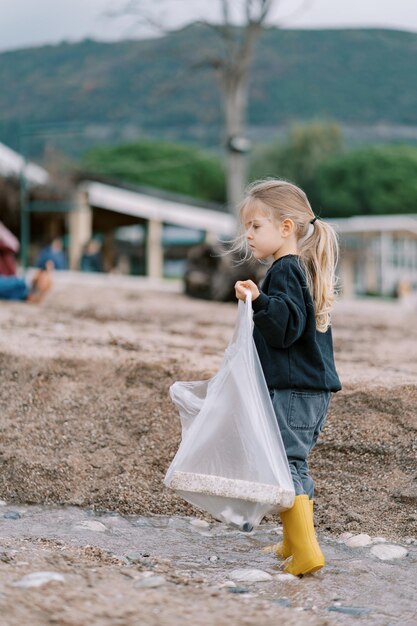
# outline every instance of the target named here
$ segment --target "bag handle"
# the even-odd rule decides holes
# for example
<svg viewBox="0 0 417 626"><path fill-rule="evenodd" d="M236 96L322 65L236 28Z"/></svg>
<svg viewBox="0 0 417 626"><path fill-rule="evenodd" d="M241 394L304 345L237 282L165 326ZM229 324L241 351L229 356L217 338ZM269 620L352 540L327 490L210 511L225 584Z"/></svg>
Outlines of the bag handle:
<svg viewBox="0 0 417 626"><path fill-rule="evenodd" d="M251 307L252 301L252 295L250 290L248 289L244 289L246 297L245 302L246 313L248 318L252 321L252 305Z"/></svg>
<svg viewBox="0 0 417 626"><path fill-rule="evenodd" d="M226 358L231 358L235 353L242 341L245 343L253 341L252 335L253 327L253 316L251 303L252 301L252 296L250 290L244 289L246 298L245 301L239 298L238 305L238 314L232 338L225 352Z"/></svg>

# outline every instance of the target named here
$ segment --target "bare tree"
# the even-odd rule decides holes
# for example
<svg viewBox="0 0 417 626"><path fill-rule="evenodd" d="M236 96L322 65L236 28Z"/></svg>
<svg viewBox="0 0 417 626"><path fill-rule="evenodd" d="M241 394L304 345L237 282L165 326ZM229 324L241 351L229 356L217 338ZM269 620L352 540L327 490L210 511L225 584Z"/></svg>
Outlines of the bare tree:
<svg viewBox="0 0 417 626"><path fill-rule="evenodd" d="M247 159L246 154L249 147L246 137L246 131L249 76L254 44L264 25L272 4L273 0L245 0L245 21L243 27L236 27L231 23L230 8L230 0L221 0L223 19L223 23L216 25L211 25L221 37L224 45L224 54L222 58L213 59L211 64L217 74L223 97L224 114L226 141L227 194L228 204L231 211L236 210L241 199L246 182Z"/></svg>
<svg viewBox="0 0 417 626"><path fill-rule="evenodd" d="M214 31L218 35L221 45L214 53L198 60L194 65L211 67L217 75L223 102L226 155L227 200L230 211L236 211L242 197L247 177L247 153L249 149L249 142L246 136L248 95L250 68L253 57L254 45L272 13L272 9L283 3L283 0L218 0L221 18L215 22L199 19L199 23ZM159 0L159 12L147 11L147 0L131 0L119 11L113 12L112 16L131 14L136 14L138 25L167 30L162 24L162 5L172 4L174 0ZM299 0L296 13L310 5L313 0ZM151 4L155 9L155 1Z"/></svg>

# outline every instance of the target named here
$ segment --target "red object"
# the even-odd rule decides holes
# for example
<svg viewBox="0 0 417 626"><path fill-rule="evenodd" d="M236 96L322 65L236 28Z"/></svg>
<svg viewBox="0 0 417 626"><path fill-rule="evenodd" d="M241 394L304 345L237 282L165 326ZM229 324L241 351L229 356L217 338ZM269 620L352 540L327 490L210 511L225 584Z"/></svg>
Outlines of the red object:
<svg viewBox="0 0 417 626"><path fill-rule="evenodd" d="M0 275L16 275L16 261L15 257L18 252L20 247L19 242L15 236L6 228L2 222L0 222Z"/></svg>

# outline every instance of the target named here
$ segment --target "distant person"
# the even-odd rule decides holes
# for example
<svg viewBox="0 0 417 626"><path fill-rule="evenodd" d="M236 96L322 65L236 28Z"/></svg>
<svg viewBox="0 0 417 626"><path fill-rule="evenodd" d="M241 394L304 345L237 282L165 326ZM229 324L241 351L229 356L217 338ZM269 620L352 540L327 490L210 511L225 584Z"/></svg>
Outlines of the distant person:
<svg viewBox="0 0 417 626"><path fill-rule="evenodd" d="M34 303L40 303L52 285L52 281L53 261L47 261L44 268L38 269L30 285L24 278L11 275L0 275L0 299L9 300L26 301Z"/></svg>
<svg viewBox="0 0 417 626"><path fill-rule="evenodd" d="M408 280L402 279L397 285L395 292L396 297L401 305L405 310L417 310L417 291L413 289L412 284Z"/></svg>
<svg viewBox="0 0 417 626"><path fill-rule="evenodd" d="M67 259L63 247L63 243L61 238L57 237L52 240L49 244L42 249L40 253L36 262L36 267L41 268L45 268L47 262L52 260L54 269L59 270L64 270L68 269Z"/></svg>
<svg viewBox="0 0 417 626"><path fill-rule="evenodd" d="M240 210L241 222L245 229L246 251L256 260L273 259L260 289L252 280L239 280L235 286L237 299L245 301L247 289L251 293L254 325L253 336L267 384L289 464L295 491L294 507L280 513L283 526L283 542L276 546L277 556L287 559L283 567L286 572L295 575L307 574L322 569L325 561L315 533L313 517L314 483L309 470L307 457L315 445L324 425L332 393L340 390L341 386L334 361L330 313L333 305L335 289L335 267L337 256L337 239L333 228L314 214L305 193L295 185L282 180L269 179L252 184L248 189Z"/></svg>
<svg viewBox="0 0 417 626"><path fill-rule="evenodd" d="M81 271L90 272L103 272L103 263L101 249L101 242L96 239L91 239L85 246L80 262L80 267Z"/></svg>
<svg viewBox="0 0 417 626"><path fill-rule="evenodd" d="M1 221L0 224L0 276L14 276L16 273L16 256L19 251L20 247L19 241L17 239L6 227Z"/></svg>

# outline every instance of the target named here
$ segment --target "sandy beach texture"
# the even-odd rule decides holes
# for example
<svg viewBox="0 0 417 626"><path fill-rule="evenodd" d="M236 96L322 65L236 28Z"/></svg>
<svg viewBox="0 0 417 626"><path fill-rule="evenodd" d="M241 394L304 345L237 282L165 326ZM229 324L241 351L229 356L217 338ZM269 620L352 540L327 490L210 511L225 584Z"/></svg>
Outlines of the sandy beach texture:
<svg viewBox="0 0 417 626"><path fill-rule="evenodd" d="M146 285L101 278L89 283L59 279L42 305L2 302L0 308L0 467L0 498L9 503L56 503L145 515L193 515L205 517L163 487L163 478L180 440L180 423L167 391L174 381L204 379L213 375L220 363L235 321L236 305L193 300L171 290L159 292L150 290ZM346 531L382 536L395 540L416 535L417 517L416 513L417 345L417 314L395 302L367 301L338 302L333 318L336 361L344 390L333 397L324 433L311 458L310 468L316 481L315 507L318 530L337 535ZM68 555L83 568L92 554ZM44 557L37 551L32 558L41 561Z"/></svg>

